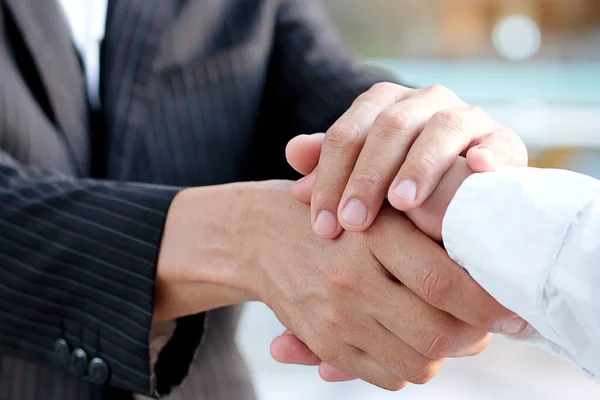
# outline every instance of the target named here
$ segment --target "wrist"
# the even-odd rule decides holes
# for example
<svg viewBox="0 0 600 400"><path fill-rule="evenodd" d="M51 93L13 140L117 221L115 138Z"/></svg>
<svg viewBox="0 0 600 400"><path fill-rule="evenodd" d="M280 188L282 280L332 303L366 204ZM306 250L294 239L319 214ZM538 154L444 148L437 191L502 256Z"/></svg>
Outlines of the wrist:
<svg viewBox="0 0 600 400"><path fill-rule="evenodd" d="M243 193L245 207L242 215L239 219L240 238L243 238L239 258L250 289L256 299L265 303L271 307L279 300L273 297L273 285L278 286L282 284L281 280L275 277L279 277L282 270L299 261L293 254L297 248L319 239L312 230L310 219L310 210L308 206L295 200L289 192L293 182L278 180L247 183Z"/></svg>
<svg viewBox="0 0 600 400"><path fill-rule="evenodd" d="M154 320L165 320L206 311L211 309L258 299L246 261L245 246L245 223L244 219L253 190L253 184L249 183L223 185L185 189L174 198L167 215L157 264Z"/></svg>

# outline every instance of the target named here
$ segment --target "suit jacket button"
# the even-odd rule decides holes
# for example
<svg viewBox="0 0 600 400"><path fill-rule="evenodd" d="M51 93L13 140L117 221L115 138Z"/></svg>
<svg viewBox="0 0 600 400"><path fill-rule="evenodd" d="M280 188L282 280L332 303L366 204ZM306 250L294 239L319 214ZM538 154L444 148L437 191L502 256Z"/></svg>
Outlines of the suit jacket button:
<svg viewBox="0 0 600 400"><path fill-rule="evenodd" d="M82 376L86 373L88 366L88 357L86 352L82 348L78 348L73 351L71 356L70 365L70 370L74 373Z"/></svg>
<svg viewBox="0 0 600 400"><path fill-rule="evenodd" d="M91 360L89 364L87 374L88 374L88 378L92 383L99 384L104 384L108 381L109 373L109 369L107 363L101 358L96 357Z"/></svg>
<svg viewBox="0 0 600 400"><path fill-rule="evenodd" d="M56 341L54 345L53 352L53 356L52 356L54 364L58 366L65 367L68 365L71 354L71 350L69 345L66 340L61 338Z"/></svg>

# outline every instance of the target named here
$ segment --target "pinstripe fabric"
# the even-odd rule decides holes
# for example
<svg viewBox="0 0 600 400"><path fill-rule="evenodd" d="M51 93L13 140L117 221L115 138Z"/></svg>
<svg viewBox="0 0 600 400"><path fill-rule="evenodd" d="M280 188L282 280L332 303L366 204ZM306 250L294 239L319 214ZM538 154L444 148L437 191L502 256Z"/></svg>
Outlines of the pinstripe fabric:
<svg viewBox="0 0 600 400"><path fill-rule="evenodd" d="M148 347L155 266L165 215L178 187L291 176L285 165L283 146L294 134L324 131L362 91L383 77L368 74L348 55L319 6L311 0L110 0L101 63L101 93L105 128L93 142L86 118L84 84L57 3L33 0L0 0L4 5L0 19L0 147L0 399L127 399L127 391L149 394L156 383L160 390L172 389L169 399L253 399L248 373L233 340L240 309L234 306L179 320L174 335L160 355L152 378ZM100 356L111 366L110 385L126 392L90 384L48 363L55 340L62 337L91 356ZM7 16L19 28L51 104L49 112L34 89L36 82L13 53L23 51L9 34ZM90 156L106 169L95 173L100 180L89 179Z"/></svg>

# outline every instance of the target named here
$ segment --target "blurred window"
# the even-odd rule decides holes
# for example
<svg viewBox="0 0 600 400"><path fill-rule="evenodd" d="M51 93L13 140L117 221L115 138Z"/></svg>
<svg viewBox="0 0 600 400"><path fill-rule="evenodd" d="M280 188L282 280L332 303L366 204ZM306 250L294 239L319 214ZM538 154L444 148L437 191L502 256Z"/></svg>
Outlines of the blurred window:
<svg viewBox="0 0 600 400"><path fill-rule="evenodd" d="M480 105L494 117L517 131L527 143L535 159L548 166L570 166L600 176L600 164L596 167L595 149L589 158L585 149L600 148L600 0L324 0L325 4L348 45L371 64L384 67L395 73L402 82L418 86L441 83L453 90L466 101Z"/></svg>

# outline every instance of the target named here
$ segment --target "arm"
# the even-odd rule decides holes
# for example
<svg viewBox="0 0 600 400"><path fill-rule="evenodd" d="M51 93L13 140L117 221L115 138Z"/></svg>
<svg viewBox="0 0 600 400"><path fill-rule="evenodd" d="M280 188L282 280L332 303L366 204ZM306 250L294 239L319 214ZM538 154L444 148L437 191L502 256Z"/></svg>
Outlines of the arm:
<svg viewBox="0 0 600 400"><path fill-rule="evenodd" d="M282 0L278 11L270 78L272 86L276 91L279 108L287 110L291 130L285 142L300 133L324 132L335 122L359 95L367 90L375 83L394 79L392 75L382 72L369 71L344 44L334 23L328 17L327 13L318 0Z"/></svg>
<svg viewBox="0 0 600 400"><path fill-rule="evenodd" d="M24 357L51 361L63 367L69 367L71 355L64 359L54 358L53 349L57 340L64 339L70 346L83 348L88 354L88 359L100 356L110 367L110 384L131 390L146 392L150 390L150 379L147 340L152 317L155 268L166 212L179 189L155 186L73 179L50 171L24 167L0 151L0 267L3 271L0 286L0 343L3 350Z"/></svg>
<svg viewBox="0 0 600 400"><path fill-rule="evenodd" d="M443 239L450 256L467 270L476 281L502 304L524 318L546 340L535 343L573 362L588 375L597 376L600 372L600 319L598 315L600 300L600 181L568 171L513 168L507 168L495 173L473 175L464 182L451 202L443 222Z"/></svg>
<svg viewBox="0 0 600 400"><path fill-rule="evenodd" d="M245 183L186 189L73 179L50 172L24 168L3 154L0 199L3 280L0 285L0 335L2 350L23 357L49 359L57 337L111 364L107 384L144 394L161 394L171 386L160 382L161 351L155 378L150 371L148 340L151 321L163 321L197 314L210 309L251 300L263 300L286 326L299 336L324 362L385 388L399 390L408 381L422 383L430 379L447 357L478 353L487 344L488 334L450 316L449 312L466 313L457 296L470 298L488 312L474 315L480 325L495 328L514 315L490 299L438 246L411 226L399 213L388 213L368 234L349 233L332 242L312 235L308 208L290 197L288 182ZM422 283L422 276L440 276L436 282L453 281L452 288ZM73 356L68 349L57 361L66 365ZM78 376L95 379L99 375L81 370ZM393 240L400 234L405 240L399 245ZM75 366L89 367L86 361Z"/></svg>
<svg viewBox="0 0 600 400"><path fill-rule="evenodd" d="M258 135L254 143L257 148L284 148L287 142L296 135L327 131L330 127L350 106L357 97L378 82L396 80L391 74L367 69L344 44L335 25L329 18L319 0L282 0L277 11L275 29L273 33L273 46L257 131ZM273 179L273 170L278 172L277 177L294 179L298 177L288 166L282 153L273 154L265 159L262 151L256 151L257 158L254 162L258 179Z"/></svg>
<svg viewBox="0 0 600 400"><path fill-rule="evenodd" d="M58 368L71 370L84 379L96 383L107 384L140 393L155 393L156 387L170 388L172 375L168 369L154 377L151 371L149 335L153 319L159 321L188 314L172 272L181 242L179 237L182 208L187 207L185 191L171 187L91 180L78 180L50 171L22 166L4 153L0 152L0 345L3 351L19 357L46 360ZM194 297L196 312L249 299L232 288L223 289L214 284L199 282L195 288L202 294ZM73 351L81 347L87 354L87 361L80 364L81 371L73 366ZM217 193L208 191L196 201L205 201L204 207L214 206ZM89 361L96 357L102 360L106 369L91 371ZM193 353L194 348L177 348L177 352ZM68 347L60 354L59 340ZM207 225L214 220L204 218Z"/></svg>

